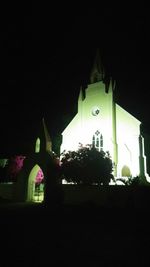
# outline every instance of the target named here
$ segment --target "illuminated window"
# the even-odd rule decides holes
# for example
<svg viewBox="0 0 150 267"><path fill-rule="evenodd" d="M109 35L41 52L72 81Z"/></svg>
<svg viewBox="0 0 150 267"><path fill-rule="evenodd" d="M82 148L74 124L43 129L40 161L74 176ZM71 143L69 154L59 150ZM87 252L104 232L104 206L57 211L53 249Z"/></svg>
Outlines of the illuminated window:
<svg viewBox="0 0 150 267"><path fill-rule="evenodd" d="M96 147L99 148L99 137L97 137L96 140Z"/></svg>
<svg viewBox="0 0 150 267"><path fill-rule="evenodd" d="M37 138L35 146L35 153L39 153L40 151L40 138Z"/></svg>
<svg viewBox="0 0 150 267"><path fill-rule="evenodd" d="M101 133L100 138L100 150L103 150L103 137Z"/></svg>
<svg viewBox="0 0 150 267"><path fill-rule="evenodd" d="M93 148L94 147L96 148L100 151L104 150L103 149L103 138L102 134L99 134L101 133L97 130L93 136L92 141Z"/></svg>
<svg viewBox="0 0 150 267"><path fill-rule="evenodd" d="M95 135L93 135L93 138L92 143L94 147L95 145Z"/></svg>

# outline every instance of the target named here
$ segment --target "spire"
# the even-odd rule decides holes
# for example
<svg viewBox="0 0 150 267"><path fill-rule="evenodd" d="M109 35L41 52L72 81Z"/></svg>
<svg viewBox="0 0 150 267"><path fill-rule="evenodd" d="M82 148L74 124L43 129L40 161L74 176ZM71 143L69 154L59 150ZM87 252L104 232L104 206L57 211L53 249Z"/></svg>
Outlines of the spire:
<svg viewBox="0 0 150 267"><path fill-rule="evenodd" d="M100 54L99 49L97 49L95 60L93 66L91 73L90 80L91 83L95 83L101 81L105 84L105 92L108 93L110 89L113 91L115 90L115 80L113 79L108 71L108 69L106 73L105 73Z"/></svg>
<svg viewBox="0 0 150 267"><path fill-rule="evenodd" d="M47 128L45 122L44 118L42 119L44 130L45 137L46 149L47 153L48 152L52 151L52 142Z"/></svg>
<svg viewBox="0 0 150 267"><path fill-rule="evenodd" d="M82 86L81 85L80 90L78 100L79 101L83 101L84 97Z"/></svg>
<svg viewBox="0 0 150 267"><path fill-rule="evenodd" d="M85 97L84 96L84 92L82 87L81 85L78 99L78 113L81 109L82 111L82 103Z"/></svg>
<svg viewBox="0 0 150 267"><path fill-rule="evenodd" d="M100 53L98 48L96 54L96 55L93 66L91 73L90 80L91 83L94 83L99 81L103 81L105 76L104 70L101 60L101 58Z"/></svg>

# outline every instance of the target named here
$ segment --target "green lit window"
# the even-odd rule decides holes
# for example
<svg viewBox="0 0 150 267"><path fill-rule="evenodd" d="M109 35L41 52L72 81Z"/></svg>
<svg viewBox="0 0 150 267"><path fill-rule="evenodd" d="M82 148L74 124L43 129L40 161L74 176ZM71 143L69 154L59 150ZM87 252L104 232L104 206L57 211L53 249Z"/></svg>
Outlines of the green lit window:
<svg viewBox="0 0 150 267"><path fill-rule="evenodd" d="M97 130L93 136L92 141L93 148L94 147L96 148L100 151L104 150L103 149L103 138L102 134L99 134L101 133Z"/></svg>

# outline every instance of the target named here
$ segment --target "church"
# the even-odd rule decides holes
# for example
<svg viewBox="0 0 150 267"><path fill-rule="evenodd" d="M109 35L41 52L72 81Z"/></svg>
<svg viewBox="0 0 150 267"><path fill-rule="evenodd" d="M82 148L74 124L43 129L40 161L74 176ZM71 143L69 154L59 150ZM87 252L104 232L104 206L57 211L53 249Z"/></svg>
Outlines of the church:
<svg viewBox="0 0 150 267"><path fill-rule="evenodd" d="M62 142L60 151L77 150L80 144L85 145L91 145L95 147L100 151L103 150L104 152L109 151L113 164L113 174L115 178L126 177L134 177L139 176L149 182L150 180L147 171L147 165L144 144L144 138L141 133L141 122L115 102L115 83L112 79L106 80L104 69L101 63L99 52L97 52L91 73L90 79L90 83L84 91L81 87L78 99L78 110L76 115L62 133Z"/></svg>

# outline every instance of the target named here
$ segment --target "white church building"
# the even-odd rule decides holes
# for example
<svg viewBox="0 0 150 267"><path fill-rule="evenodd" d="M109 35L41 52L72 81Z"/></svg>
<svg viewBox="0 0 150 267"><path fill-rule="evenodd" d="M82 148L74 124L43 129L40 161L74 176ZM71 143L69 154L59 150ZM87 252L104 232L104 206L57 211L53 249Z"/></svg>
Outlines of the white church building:
<svg viewBox="0 0 150 267"><path fill-rule="evenodd" d="M91 75L90 83L85 90L80 90L78 101L78 112L69 124L64 130L62 134L62 139L61 152L71 150L77 150L80 143L84 145L90 144L96 147L98 150L109 151L111 156L114 168L114 177L134 177L139 176L145 178L150 182L146 167L146 158L144 154L144 139L141 134L140 129L141 122L115 102L114 97L114 92L115 86L111 79L108 85L105 81L105 75L100 60L99 53L97 53Z"/></svg>

